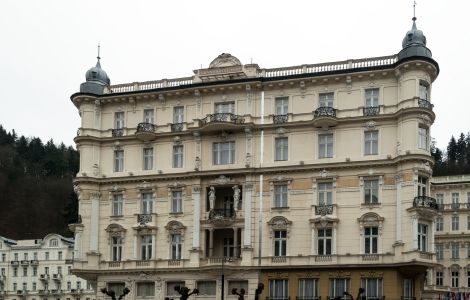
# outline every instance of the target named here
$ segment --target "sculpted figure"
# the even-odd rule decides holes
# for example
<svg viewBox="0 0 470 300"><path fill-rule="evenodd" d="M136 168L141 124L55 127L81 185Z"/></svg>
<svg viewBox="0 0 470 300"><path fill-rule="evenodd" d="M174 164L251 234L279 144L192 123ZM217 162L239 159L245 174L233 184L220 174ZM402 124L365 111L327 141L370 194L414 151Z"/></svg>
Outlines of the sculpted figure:
<svg viewBox="0 0 470 300"><path fill-rule="evenodd" d="M215 189L212 185L210 188L209 194L210 210L212 211L214 209L215 203L215 198L216 200L215 193Z"/></svg>

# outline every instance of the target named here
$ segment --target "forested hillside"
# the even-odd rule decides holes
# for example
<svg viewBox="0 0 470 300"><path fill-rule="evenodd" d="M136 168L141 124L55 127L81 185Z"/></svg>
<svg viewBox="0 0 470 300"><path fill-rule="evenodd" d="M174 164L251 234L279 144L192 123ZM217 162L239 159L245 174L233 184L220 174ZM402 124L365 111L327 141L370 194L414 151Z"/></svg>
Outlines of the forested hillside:
<svg viewBox="0 0 470 300"><path fill-rule="evenodd" d="M72 180L74 175L78 172L79 156L76 150L63 144L57 145L51 140L45 143L38 137L28 138L22 136L18 137L14 131L8 133L0 124L0 236L17 239L41 238L50 233L58 233L68 236L72 235L66 224L76 222L78 204L73 189Z"/></svg>
<svg viewBox="0 0 470 300"><path fill-rule="evenodd" d="M439 149L434 146L431 147L431 154L435 160L435 164L433 172L433 176L453 175L462 174L470 174L470 132L465 135L462 132L457 140L452 136L449 142L445 152Z"/></svg>

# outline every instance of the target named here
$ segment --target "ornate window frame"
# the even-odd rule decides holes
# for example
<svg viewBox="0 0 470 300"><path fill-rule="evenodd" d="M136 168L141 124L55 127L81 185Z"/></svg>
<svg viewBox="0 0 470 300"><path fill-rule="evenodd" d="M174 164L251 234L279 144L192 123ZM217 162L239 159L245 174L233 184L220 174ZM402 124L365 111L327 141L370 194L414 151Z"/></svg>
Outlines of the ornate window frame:
<svg viewBox="0 0 470 300"><path fill-rule="evenodd" d="M385 219L378 214L373 212L367 212L357 219L359 224L360 238L360 254L365 254L364 244L365 238L364 227L377 227L378 229L377 249L377 253L373 254L382 254L382 241L383 223Z"/></svg>

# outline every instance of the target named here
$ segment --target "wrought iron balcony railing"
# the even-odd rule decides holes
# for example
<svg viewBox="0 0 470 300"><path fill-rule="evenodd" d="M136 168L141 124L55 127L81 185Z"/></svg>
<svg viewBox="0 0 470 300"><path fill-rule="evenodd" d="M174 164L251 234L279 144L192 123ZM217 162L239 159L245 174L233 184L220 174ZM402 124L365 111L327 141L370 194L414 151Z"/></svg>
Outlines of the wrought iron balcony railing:
<svg viewBox="0 0 470 300"><path fill-rule="evenodd" d="M151 123L141 122L143 123L139 123L137 127L136 133L146 132L150 132L151 133L155 132L155 125Z"/></svg>
<svg viewBox="0 0 470 300"><path fill-rule="evenodd" d="M210 114L205 117L205 118L201 119L202 125L203 125L214 122L223 122L237 124L242 124L245 122L245 118L241 116L231 113L216 113L214 114Z"/></svg>
<svg viewBox="0 0 470 300"><path fill-rule="evenodd" d="M321 296L298 296L297 295L296 300L321 300Z"/></svg>
<svg viewBox="0 0 470 300"><path fill-rule="evenodd" d="M336 109L335 109L332 107L318 107L314 112L314 118L321 117L325 117L323 116L330 117L336 117Z"/></svg>
<svg viewBox="0 0 470 300"><path fill-rule="evenodd" d="M230 218L235 218L236 214L234 209L212 209L209 213L209 219L211 220L215 219Z"/></svg>
<svg viewBox="0 0 470 300"><path fill-rule="evenodd" d="M179 132L183 131L183 123L172 123L171 126L171 132Z"/></svg>
<svg viewBox="0 0 470 300"><path fill-rule="evenodd" d="M140 225L145 225L147 223L152 222L152 215L150 214L139 214L137 220Z"/></svg>
<svg viewBox="0 0 470 300"><path fill-rule="evenodd" d="M428 109L432 110L434 105L429 102L428 100L424 99L420 99L422 98L418 99L418 103L419 107Z"/></svg>
<svg viewBox="0 0 470 300"><path fill-rule="evenodd" d="M30 264L33 265L38 265L39 263L40 262L36 259L34 259L30 261Z"/></svg>
<svg viewBox="0 0 470 300"><path fill-rule="evenodd" d="M273 115L273 123L276 124L280 124L287 123L288 119L288 115L286 114L282 114L284 115Z"/></svg>
<svg viewBox="0 0 470 300"><path fill-rule="evenodd" d="M21 265L29 265L29 260L22 260L21 263Z"/></svg>
<svg viewBox="0 0 470 300"><path fill-rule="evenodd" d="M315 207L315 214L318 215L329 215L333 214L333 210L334 208L332 204L325 204L321 203L321 204Z"/></svg>
<svg viewBox="0 0 470 300"><path fill-rule="evenodd" d="M438 206L435 198L434 198L427 196L417 196L416 198L415 196L413 203L413 207L421 207L428 208L436 210L438 210Z"/></svg>
<svg viewBox="0 0 470 300"><path fill-rule="evenodd" d="M117 129L111 129L111 130L112 137L119 137L123 136L124 132L125 131L121 128Z"/></svg>
<svg viewBox="0 0 470 300"><path fill-rule="evenodd" d="M374 116L379 114L380 109L381 108L377 106L375 107L365 107L363 108L363 112L364 116Z"/></svg>

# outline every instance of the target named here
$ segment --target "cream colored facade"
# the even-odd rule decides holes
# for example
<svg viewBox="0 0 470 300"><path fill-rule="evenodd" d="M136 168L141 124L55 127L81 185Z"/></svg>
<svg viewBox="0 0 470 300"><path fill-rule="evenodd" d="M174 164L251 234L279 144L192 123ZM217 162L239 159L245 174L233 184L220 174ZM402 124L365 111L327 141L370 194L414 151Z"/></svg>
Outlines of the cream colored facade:
<svg viewBox="0 0 470 300"><path fill-rule="evenodd" d="M96 284L96 289L130 287L130 299L173 297L175 284L200 289L197 299L222 299L222 273L224 274L224 298L235 299L229 292L233 287L247 289L248 299L252 299L258 282L264 282L263 298L324 299L342 294L344 288L354 294L361 285L368 288L368 298L409 299L422 297L426 270L436 263L434 252L434 219L437 214L435 202L429 195L432 160L429 150L430 129L435 117L430 101L431 87L438 74L438 64L431 58L418 55L406 57L398 55L264 70L255 64L243 65L232 55L222 54L206 69L195 70L193 77L109 86L104 83L102 93L81 92L70 96L81 117L81 126L75 139L80 155L80 170L75 180L82 223L70 225L75 232L74 273ZM109 80L99 64L87 73L87 84L94 81L90 74ZM96 299L104 299L99 292Z"/></svg>
<svg viewBox="0 0 470 300"><path fill-rule="evenodd" d="M437 294L443 294L449 291L456 292L470 293L470 268L469 264L470 254L470 175L441 176L432 178L431 185L432 196L436 199L439 206L439 212L436 218L435 249L437 261L438 265L429 271L427 289Z"/></svg>
<svg viewBox="0 0 470 300"><path fill-rule="evenodd" d="M83 279L79 278L71 273L73 253L73 239L65 238L57 234L49 234L44 239L30 240L11 240L0 236L0 300L42 300L46 299L63 300L88 300L95 299L94 292L89 284Z"/></svg>

